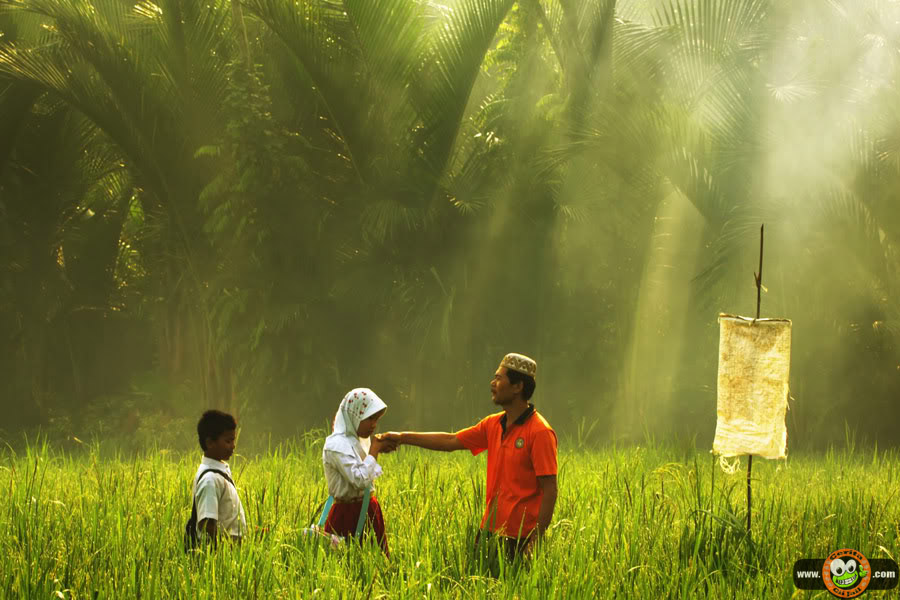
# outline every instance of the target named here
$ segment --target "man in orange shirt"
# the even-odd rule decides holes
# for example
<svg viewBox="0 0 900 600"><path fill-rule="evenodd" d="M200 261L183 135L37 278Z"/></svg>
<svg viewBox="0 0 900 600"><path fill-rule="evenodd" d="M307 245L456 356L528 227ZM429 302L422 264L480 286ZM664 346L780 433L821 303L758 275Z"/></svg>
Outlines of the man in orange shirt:
<svg viewBox="0 0 900 600"><path fill-rule="evenodd" d="M499 538L510 559L520 553L530 554L535 541L541 538L551 521L557 497L557 436L548 423L529 402L536 386L536 362L522 354L508 354L503 358L491 382L492 401L504 410L486 417L474 426L452 433L391 432L383 436L405 444L440 451L470 450L474 456L487 449L486 507L480 528Z"/></svg>

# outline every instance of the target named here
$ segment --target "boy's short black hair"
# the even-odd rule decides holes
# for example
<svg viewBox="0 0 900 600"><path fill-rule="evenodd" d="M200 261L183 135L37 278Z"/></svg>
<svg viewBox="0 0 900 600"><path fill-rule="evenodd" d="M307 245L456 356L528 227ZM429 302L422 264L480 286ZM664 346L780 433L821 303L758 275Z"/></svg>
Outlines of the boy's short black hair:
<svg viewBox="0 0 900 600"><path fill-rule="evenodd" d="M200 446L205 451L205 442L207 438L216 439L223 433L237 428L237 423L234 417L227 413L217 410L207 410L198 421L197 430Z"/></svg>
<svg viewBox="0 0 900 600"><path fill-rule="evenodd" d="M529 400L532 396L536 387L536 382L534 378L515 370L507 368L506 373L509 380L512 385L522 382L523 386L522 395L525 400Z"/></svg>

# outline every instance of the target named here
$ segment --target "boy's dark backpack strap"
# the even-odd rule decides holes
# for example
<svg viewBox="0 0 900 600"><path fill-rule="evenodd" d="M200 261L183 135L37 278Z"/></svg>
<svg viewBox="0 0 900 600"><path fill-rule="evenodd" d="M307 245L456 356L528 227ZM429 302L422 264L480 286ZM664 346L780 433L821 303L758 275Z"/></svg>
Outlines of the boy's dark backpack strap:
<svg viewBox="0 0 900 600"><path fill-rule="evenodd" d="M197 534L197 520L196 497L196 486L192 486L192 511L191 516L185 527L184 541L185 551L189 551L195 548L199 545L199 540ZM206 469L200 473L196 481L197 486L204 476L210 473L215 473L220 475L237 488L229 475L223 471L216 469Z"/></svg>
<svg viewBox="0 0 900 600"><path fill-rule="evenodd" d="M209 468L201 472L197 479L197 485L200 481L207 473L215 473L220 475L227 480L231 484L236 487L233 481L229 475L225 472L221 470Z"/></svg>

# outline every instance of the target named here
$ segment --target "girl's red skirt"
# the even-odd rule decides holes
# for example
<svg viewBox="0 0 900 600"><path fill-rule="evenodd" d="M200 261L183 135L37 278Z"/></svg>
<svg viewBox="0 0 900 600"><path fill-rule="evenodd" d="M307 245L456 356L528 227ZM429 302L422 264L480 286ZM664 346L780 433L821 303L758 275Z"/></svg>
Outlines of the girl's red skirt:
<svg viewBox="0 0 900 600"><path fill-rule="evenodd" d="M326 532L348 537L354 536L362 506L362 500L354 502L344 503L335 502L330 509L324 528ZM367 521L364 530L373 530L377 540L385 555L389 555L385 526L382 510L376 498L372 496L369 503L367 514Z"/></svg>

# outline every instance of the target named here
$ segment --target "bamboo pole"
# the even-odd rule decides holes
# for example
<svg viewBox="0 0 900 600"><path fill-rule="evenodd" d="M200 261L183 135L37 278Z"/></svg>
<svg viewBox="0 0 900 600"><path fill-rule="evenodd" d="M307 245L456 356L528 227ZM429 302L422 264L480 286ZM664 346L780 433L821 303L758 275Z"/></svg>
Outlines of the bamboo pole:
<svg viewBox="0 0 900 600"><path fill-rule="evenodd" d="M764 238L764 223L760 229L760 243L759 266L758 271L754 275L757 293L756 319L760 319L760 310L761 298L763 258ZM749 536L751 532L752 493L751 477L752 469L752 454L748 457L747 480L747 531Z"/></svg>

